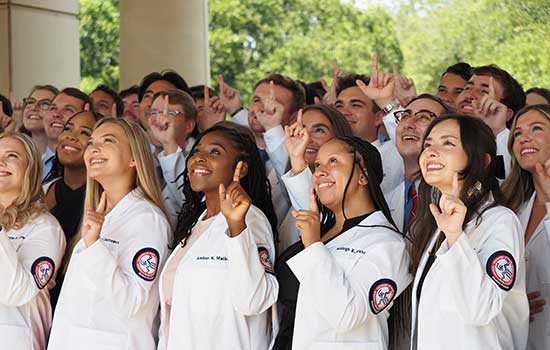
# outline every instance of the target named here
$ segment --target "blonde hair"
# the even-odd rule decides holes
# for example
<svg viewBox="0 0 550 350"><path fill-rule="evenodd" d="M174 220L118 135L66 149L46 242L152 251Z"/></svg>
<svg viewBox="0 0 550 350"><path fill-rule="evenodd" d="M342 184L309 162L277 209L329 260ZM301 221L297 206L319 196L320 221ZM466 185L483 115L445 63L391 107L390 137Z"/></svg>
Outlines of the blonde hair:
<svg viewBox="0 0 550 350"><path fill-rule="evenodd" d="M45 198L41 183L42 177L42 163L40 154L34 142L28 136L21 133L8 131L0 134L0 139L12 138L18 141L22 144L27 162L20 193L15 199L4 211L0 213L0 225L3 230L19 229L28 223L38 214L46 211Z"/></svg>
<svg viewBox="0 0 550 350"><path fill-rule="evenodd" d="M131 151L131 155L136 165L136 176L133 188L140 188L145 198L153 204L160 208L166 215L167 212L165 208L157 172L154 164L153 157L147 135L141 127L136 123L125 118L103 118L95 124L94 131L102 125L110 123L120 126L124 131L128 138ZM99 202L103 189L99 182L87 176L87 180L84 213L89 209L95 210Z"/></svg>
<svg viewBox="0 0 550 350"><path fill-rule="evenodd" d="M514 130L520 117L530 111L536 111L550 120L550 105L540 104L523 107L516 115L511 126L508 141L508 150L511 157L512 166L510 175L506 178L501 187L505 198L505 205L517 213L520 208L531 196L535 190L532 175L529 171L522 169L517 160L513 151L513 146L515 141Z"/></svg>

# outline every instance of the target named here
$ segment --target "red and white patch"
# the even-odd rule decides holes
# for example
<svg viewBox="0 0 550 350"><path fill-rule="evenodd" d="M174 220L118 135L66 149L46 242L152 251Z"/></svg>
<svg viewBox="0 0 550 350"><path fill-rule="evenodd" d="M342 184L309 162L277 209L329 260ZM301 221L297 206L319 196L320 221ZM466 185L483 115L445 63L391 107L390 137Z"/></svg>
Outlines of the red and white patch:
<svg viewBox="0 0 550 350"><path fill-rule="evenodd" d="M132 265L135 272L138 276L147 281L153 281L156 276L160 259L158 251L153 248L143 248L135 254Z"/></svg>
<svg viewBox="0 0 550 350"><path fill-rule="evenodd" d="M273 266L270 260L268 250L264 247L259 247L258 250L260 262L261 264L267 272L273 273L274 271Z"/></svg>
<svg viewBox="0 0 550 350"><path fill-rule="evenodd" d="M380 279L374 283L371 287L369 294L369 300L371 309L374 314L377 314L384 310L393 300L396 294L397 288L396 284L393 280L389 279Z"/></svg>
<svg viewBox="0 0 550 350"><path fill-rule="evenodd" d="M54 274L55 270L55 264L51 258L47 257L40 257L34 261L31 267L31 271L34 279L39 289L43 289L50 281Z"/></svg>
<svg viewBox="0 0 550 350"><path fill-rule="evenodd" d="M486 270L488 274L499 287L504 290L509 291L513 286L515 282L516 272L516 266L515 261L513 257L509 252L505 251L499 251L492 254L487 261Z"/></svg>

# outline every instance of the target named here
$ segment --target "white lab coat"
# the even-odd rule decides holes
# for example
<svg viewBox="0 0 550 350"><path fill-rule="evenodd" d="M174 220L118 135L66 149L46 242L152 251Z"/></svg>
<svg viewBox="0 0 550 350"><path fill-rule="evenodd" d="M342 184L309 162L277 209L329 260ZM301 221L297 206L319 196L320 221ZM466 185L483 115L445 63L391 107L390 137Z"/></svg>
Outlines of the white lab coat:
<svg viewBox="0 0 550 350"><path fill-rule="evenodd" d="M400 184L387 194L385 194L385 198L391 213L392 218L400 232L403 232L405 203L405 181L402 181Z"/></svg>
<svg viewBox="0 0 550 350"><path fill-rule="evenodd" d="M395 298L405 289L412 279L408 271L409 259L403 237L395 231L381 227L372 227L368 228L356 226L344 232L326 244L318 242L313 244L286 262L300 282L296 310L292 349L301 350L345 350L358 350L387 349L389 340L387 320ZM366 217L359 225L378 225L391 226L380 210Z"/></svg>
<svg viewBox="0 0 550 350"><path fill-rule="evenodd" d="M377 148L381 156L383 168L383 178L380 186L383 193L388 193L399 185L402 181L404 177L404 167L403 160L396 147L394 140L389 140L382 143L378 140L370 143Z"/></svg>
<svg viewBox="0 0 550 350"><path fill-rule="evenodd" d="M499 206L487 210L483 213L481 222L476 225L476 219L471 220L455 243L449 248L445 239L436 253L436 259L425 278L419 302L417 298L417 287L429 254L439 234L439 229L435 233L422 257L414 282L412 295L413 303L412 317L413 324L412 349L424 350L437 349L470 349L474 350L497 349L524 350L527 340L529 310L525 289L524 241L521 226L515 214L507 208Z"/></svg>
<svg viewBox="0 0 550 350"><path fill-rule="evenodd" d="M185 199L182 191L183 183L183 176L180 176L184 171L186 167L186 160L195 142L194 138L191 137L187 139L184 149L178 147L177 151L167 156L164 151L160 152L157 158L162 170L164 179L166 184L162 192L166 209L168 213L168 218L171 225L175 227L177 221L177 217Z"/></svg>
<svg viewBox="0 0 550 350"><path fill-rule="evenodd" d="M66 243L64 234L57 220L49 212L44 212L34 218L20 229L12 229L8 231L0 230L0 279L1 283L0 292L0 341L2 349L27 350L40 350L45 349L51 324L52 314L49 290L55 286L55 278L62 259Z"/></svg>
<svg viewBox="0 0 550 350"><path fill-rule="evenodd" d="M510 175L511 169L511 156L508 150L508 142L510 130L506 128L500 132L495 138L496 143L497 147L497 155L501 155L503 158L505 174L506 177Z"/></svg>
<svg viewBox="0 0 550 350"><path fill-rule="evenodd" d="M159 286L161 298L161 323L158 350L193 349L245 349L264 350L268 349L275 333L271 326L277 326L277 320L272 318L276 315L273 307L278 297L278 283L272 271L272 264L275 254L273 235L269 222L265 216L258 208L251 206L246 216L246 229L237 237L230 237L226 220L222 213L218 215L202 235L194 242L180 262L175 272L171 306L166 303L163 275ZM182 247L179 243L167 262L167 265ZM201 216L200 221L206 214L206 210Z"/></svg>
<svg viewBox="0 0 550 350"><path fill-rule="evenodd" d="M123 198L106 216L100 235L100 239L86 249L82 239L74 249L57 305L48 349L53 350L125 350L153 350L157 344L155 340L158 327L158 309L159 301L157 281L159 272L168 254L168 238L170 234L170 226L164 214L160 209L144 198L140 189L134 189Z"/></svg>
<svg viewBox="0 0 550 350"><path fill-rule="evenodd" d="M545 300L546 304L543 311L535 315L535 320L529 323L529 334L527 350L546 350L550 349L550 245L550 216L548 213L539 224L527 244L525 257L527 272L527 292L539 291L542 293L541 298ZM531 213L536 193L534 193L530 199L521 208L518 216L523 228L523 233L526 230Z"/></svg>

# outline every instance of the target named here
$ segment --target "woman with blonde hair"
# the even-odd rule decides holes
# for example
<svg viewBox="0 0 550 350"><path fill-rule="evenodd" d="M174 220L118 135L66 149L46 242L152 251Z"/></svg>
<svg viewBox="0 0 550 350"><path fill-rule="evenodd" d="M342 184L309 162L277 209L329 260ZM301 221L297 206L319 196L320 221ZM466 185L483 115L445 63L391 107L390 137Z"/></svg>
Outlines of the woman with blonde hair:
<svg viewBox="0 0 550 350"><path fill-rule="evenodd" d="M0 279L2 283L0 290L0 336L3 348L23 350L45 349L51 321L51 311L49 290L55 285L56 270L61 261L65 245L65 240L61 227L53 216L47 212L44 202L44 195L41 185L41 162L38 149L28 136L17 133L6 132L0 135L0 227Z"/></svg>
<svg viewBox="0 0 550 350"><path fill-rule="evenodd" d="M550 105L539 104L525 107L517 113L512 125L508 146L512 161L512 170L502 186L506 204L518 214L525 235L527 274L527 293L530 309L530 318L529 333L527 349L550 349L550 312L545 307L545 303L550 301L550 153Z"/></svg>
<svg viewBox="0 0 550 350"><path fill-rule="evenodd" d="M80 230L80 239L73 251L59 299L53 323L49 349L154 349L157 329L155 321L159 303L157 275L167 257L170 228L165 212L159 184L146 134L136 123L125 119L105 118L96 124L84 155L87 174L84 218Z"/></svg>

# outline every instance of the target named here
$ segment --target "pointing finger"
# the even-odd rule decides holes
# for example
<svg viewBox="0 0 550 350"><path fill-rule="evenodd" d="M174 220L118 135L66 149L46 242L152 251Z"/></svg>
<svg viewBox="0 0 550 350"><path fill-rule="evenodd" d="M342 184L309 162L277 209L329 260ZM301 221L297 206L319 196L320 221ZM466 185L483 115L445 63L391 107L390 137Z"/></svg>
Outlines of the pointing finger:
<svg viewBox="0 0 550 350"><path fill-rule="evenodd" d="M219 186L219 198L220 202L224 201L226 198L226 190L224 185L222 184L224 183L220 183Z"/></svg>
<svg viewBox="0 0 550 350"><path fill-rule="evenodd" d="M165 95L164 100L163 114L166 116L168 115L168 109L169 99L168 95Z"/></svg>
<svg viewBox="0 0 550 350"><path fill-rule="evenodd" d="M209 93L209 89L207 85L204 85L204 105L207 106L209 105L210 97Z"/></svg>
<svg viewBox="0 0 550 350"><path fill-rule="evenodd" d="M455 172L453 176L452 185L452 195L459 199L460 196L460 191L458 181L458 176L459 178L458 172Z"/></svg>
<svg viewBox="0 0 550 350"><path fill-rule="evenodd" d="M297 117L297 121L298 125L303 126L302 118L303 114L303 110L301 108L298 112Z"/></svg>
<svg viewBox="0 0 550 350"><path fill-rule="evenodd" d="M219 74L218 77L218 83L220 91L220 94L223 95L225 94L225 86L224 79L222 74Z"/></svg>
<svg viewBox="0 0 550 350"><path fill-rule="evenodd" d="M102 214L105 212L107 200L106 199L106 193L104 190L103 192L100 199L100 200L96 209L96 212L100 214Z"/></svg>
<svg viewBox="0 0 550 350"><path fill-rule="evenodd" d="M315 212L313 213L318 213L319 211L315 195L315 192L313 186L311 186L310 195L310 211Z"/></svg>
<svg viewBox="0 0 550 350"><path fill-rule="evenodd" d="M86 103L84 106L84 110L86 111L90 111L90 107L89 103Z"/></svg>
<svg viewBox="0 0 550 350"><path fill-rule="evenodd" d="M494 79L491 75L489 82L489 94L492 98L496 98L496 93L494 83Z"/></svg>
<svg viewBox="0 0 550 350"><path fill-rule="evenodd" d="M119 117L117 115L117 112L116 103L113 103L111 110L111 117L115 118Z"/></svg>
<svg viewBox="0 0 550 350"><path fill-rule="evenodd" d="M243 164L243 161L239 161L236 166L233 178L233 182L240 182L240 176Z"/></svg>
<svg viewBox="0 0 550 350"><path fill-rule="evenodd" d="M371 67L371 78L374 77L376 77L378 74L378 54L375 52L373 55Z"/></svg>
<svg viewBox="0 0 550 350"><path fill-rule="evenodd" d="M275 98L274 86L274 82L272 81L270 81L269 92L269 97L274 100Z"/></svg>

